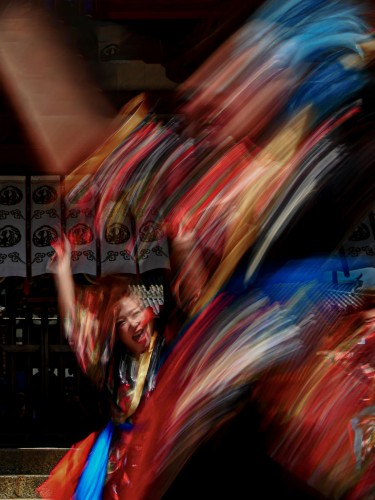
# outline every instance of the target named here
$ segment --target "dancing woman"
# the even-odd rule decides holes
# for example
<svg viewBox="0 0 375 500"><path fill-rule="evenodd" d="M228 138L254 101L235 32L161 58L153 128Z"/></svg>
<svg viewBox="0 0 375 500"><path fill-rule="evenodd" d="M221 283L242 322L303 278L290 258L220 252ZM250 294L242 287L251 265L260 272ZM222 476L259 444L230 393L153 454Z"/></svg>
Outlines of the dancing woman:
<svg viewBox="0 0 375 500"><path fill-rule="evenodd" d="M42 498L74 499L101 498L112 499L117 498L117 490L120 485L122 491L131 485L131 473L135 468L141 448L141 442L132 442L132 429L136 421L138 408L146 402L155 385L156 376L166 344L164 336L157 331L153 315L150 309L144 307L139 298L130 292L129 281L123 278L105 278L92 289L77 291L71 271L71 250L69 241L66 237L57 247L51 268L55 275L61 317L64 318L66 335L82 369L97 385L108 393L111 418L103 430L94 432L81 442L73 446L57 465L49 477L37 490ZM148 433L145 427L143 437Z"/></svg>

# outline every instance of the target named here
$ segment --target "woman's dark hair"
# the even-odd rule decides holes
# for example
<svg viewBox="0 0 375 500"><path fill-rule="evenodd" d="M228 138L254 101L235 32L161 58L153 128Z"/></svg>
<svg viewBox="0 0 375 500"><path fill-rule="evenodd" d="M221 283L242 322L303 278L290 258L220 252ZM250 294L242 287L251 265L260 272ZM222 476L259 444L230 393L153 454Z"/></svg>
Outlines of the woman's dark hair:
<svg viewBox="0 0 375 500"><path fill-rule="evenodd" d="M83 287L79 287L77 291L77 296L79 303L94 313L99 322L101 330L109 332L113 328L114 312L114 307L119 299L128 296L136 297L131 287L135 283L134 280L126 276L116 275L108 275L97 279L96 283Z"/></svg>

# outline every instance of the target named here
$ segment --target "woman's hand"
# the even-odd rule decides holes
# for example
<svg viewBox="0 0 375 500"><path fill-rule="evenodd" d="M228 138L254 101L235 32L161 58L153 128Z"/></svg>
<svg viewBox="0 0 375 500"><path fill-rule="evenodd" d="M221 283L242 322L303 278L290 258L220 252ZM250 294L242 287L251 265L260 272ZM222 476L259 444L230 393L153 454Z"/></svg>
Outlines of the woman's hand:
<svg viewBox="0 0 375 500"><path fill-rule="evenodd" d="M62 237L55 242L51 244L55 252L51 258L47 266L48 271L63 277L67 275L67 273L71 274L71 245L69 239L64 233Z"/></svg>

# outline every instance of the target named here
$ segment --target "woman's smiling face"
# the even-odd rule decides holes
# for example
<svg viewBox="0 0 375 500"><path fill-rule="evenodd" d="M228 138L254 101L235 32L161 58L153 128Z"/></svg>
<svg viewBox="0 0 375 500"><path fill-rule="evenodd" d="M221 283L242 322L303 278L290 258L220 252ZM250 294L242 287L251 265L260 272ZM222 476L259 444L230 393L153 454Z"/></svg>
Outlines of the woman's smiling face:
<svg viewBox="0 0 375 500"><path fill-rule="evenodd" d="M153 328L153 322L150 318L147 310L143 308L139 301L135 298L127 296L121 299L117 302L116 313L116 329L117 337L126 347L131 355L137 357L148 349L151 339Z"/></svg>

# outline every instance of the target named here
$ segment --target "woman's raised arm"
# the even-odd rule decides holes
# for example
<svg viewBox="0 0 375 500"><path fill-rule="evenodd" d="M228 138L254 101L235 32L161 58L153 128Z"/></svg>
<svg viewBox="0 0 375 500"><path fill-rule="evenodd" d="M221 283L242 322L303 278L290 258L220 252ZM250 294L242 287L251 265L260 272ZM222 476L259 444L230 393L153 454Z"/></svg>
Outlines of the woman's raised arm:
<svg viewBox="0 0 375 500"><path fill-rule="evenodd" d="M71 265L71 246L68 238L64 234L63 237L53 245L55 252L48 267L49 267L49 271L53 273L57 290L59 310L62 317L68 316L73 317L75 308L75 288Z"/></svg>

